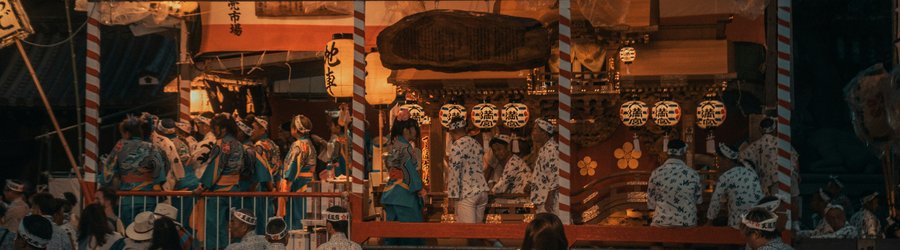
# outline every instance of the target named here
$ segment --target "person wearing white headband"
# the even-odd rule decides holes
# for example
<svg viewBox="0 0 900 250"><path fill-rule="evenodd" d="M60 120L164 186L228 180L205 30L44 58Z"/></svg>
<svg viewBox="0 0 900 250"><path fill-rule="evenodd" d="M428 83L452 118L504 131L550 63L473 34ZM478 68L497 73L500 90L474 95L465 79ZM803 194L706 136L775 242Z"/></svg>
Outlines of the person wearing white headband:
<svg viewBox="0 0 900 250"><path fill-rule="evenodd" d="M168 172L166 185L170 190L179 191L194 191L199 185L199 175L196 170L198 166L194 161L193 155L198 143L191 134L192 129L190 121L186 122L176 122L175 125L177 132L177 136L170 138L175 146L182 161L183 170L176 173L176 169L172 169ZM177 206L176 210L182 211L180 222L178 216L170 218L179 222L179 225L189 225L189 219L196 201L196 197L190 196L173 196L170 203Z"/></svg>
<svg viewBox="0 0 900 250"><path fill-rule="evenodd" d="M709 209L707 211L707 225L712 225L713 220L718 217L722 201L726 201L728 205L728 226L736 228L740 227L741 217L747 212L763 197L758 177L754 170L747 166L748 163L742 162L738 159L738 153L736 149L724 143L719 143L717 150L719 157L719 174L714 191L710 199Z"/></svg>
<svg viewBox="0 0 900 250"><path fill-rule="evenodd" d="M285 250L287 243L288 245L287 230L287 224L283 218L278 216L269 218L266 224L265 229L265 234L266 238L269 244L265 250Z"/></svg>
<svg viewBox="0 0 900 250"><path fill-rule="evenodd" d="M825 230L809 236L810 238L821 239L857 239L860 233L858 228L846 222L846 214L843 207L839 205L829 204L824 211L825 217L824 219L828 226ZM829 234L828 230L832 230ZM799 234L798 237L802 237Z"/></svg>
<svg viewBox="0 0 900 250"><path fill-rule="evenodd" d="M463 117L455 117L450 121L449 130L452 145L450 149L447 186L448 196L456 205L455 214L458 223L484 223L484 213L488 200L487 194L488 189L483 170L483 149L480 143L473 138L467 135L466 122Z"/></svg>
<svg viewBox="0 0 900 250"><path fill-rule="evenodd" d="M156 147L164 153L167 161L167 165L166 180L162 187L164 191L173 191L176 184L177 180L184 178L185 174L184 163L184 157L186 158L187 152L180 152L179 147L173 139L177 138L176 131L177 129L173 120L166 118L168 119L157 120L154 131L150 135L151 141L155 147Z"/></svg>
<svg viewBox="0 0 900 250"><path fill-rule="evenodd" d="M247 150L248 162L253 169L251 181L254 183L247 190L260 192L263 191L272 192L276 190L275 179L281 174L282 168L282 156L279 148L274 141L270 140L268 136L268 123L264 117L251 115L244 120L252 127L249 138L252 143L252 148ZM261 197L245 201L255 203L256 218L269 218L275 214L275 210L273 205L274 199ZM266 232L264 227L257 227L256 233L262 235Z"/></svg>
<svg viewBox="0 0 900 250"><path fill-rule="evenodd" d="M17 235L13 249L20 250L38 250L47 249L49 243L52 237L52 224L48 219L38 215L30 215L23 218L23 220L17 226Z"/></svg>
<svg viewBox="0 0 900 250"><path fill-rule="evenodd" d="M844 192L844 185L841 181L837 175L828 175L828 181L823 189L832 199L831 199L830 203L840 205L844 208L846 213L849 215L855 214L855 204L851 200Z"/></svg>
<svg viewBox="0 0 900 250"><path fill-rule="evenodd" d="M322 250L360 250L362 249L360 245L348 239L349 223L349 219L350 215L348 210L346 208L339 206L331 206L323 214L327 223L327 228L329 235L329 241L319 246L317 249Z"/></svg>
<svg viewBox="0 0 900 250"><path fill-rule="evenodd" d="M862 230L861 233L860 238L869 239L874 239L883 238L880 221L876 214L875 214L878 209L879 203L879 192L869 192L866 196L861 199L861 210L853 215L850 220L850 224Z"/></svg>
<svg viewBox="0 0 900 250"><path fill-rule="evenodd" d="M236 209L232 208L230 214L228 228L230 238L239 241L229 245L224 249L229 250L262 250L267 248L269 244L265 236L256 234L255 229L257 226L257 219L253 214L255 213L248 209Z"/></svg>
<svg viewBox="0 0 900 250"><path fill-rule="evenodd" d="M4 203L9 204L6 208L6 212L0 220L2 226L14 233L18 231L18 226L24 216L28 215L29 209L27 204L24 200L25 196L24 195L26 186L21 180L6 180L3 196Z"/></svg>
<svg viewBox="0 0 900 250"><path fill-rule="evenodd" d="M293 118L291 125L291 134L296 140L292 143L283 163L284 170L282 175L284 179L279 189L283 192L308 192L307 185L313 180L316 163L316 150L309 136L309 133L313 126L311 120L303 115L298 115ZM279 201L279 203L291 207L286 209L291 213L282 213L280 210L278 214L285 214L285 220L287 220L291 230L300 229L306 212L306 205L307 199L302 197L290 198L290 201L284 200ZM285 206L279 206L279 210L285 209Z"/></svg>
<svg viewBox="0 0 900 250"><path fill-rule="evenodd" d="M320 173L320 179L327 179L342 175L347 176L351 176L347 171L347 165L350 159L350 142L346 125L346 121L341 120L350 118L343 118L345 111L325 111L329 116L327 123L328 125L330 137L327 141L317 136L313 135L312 137L319 145L323 145L321 153L319 151L318 159L326 164L326 170ZM342 108L346 105L343 103Z"/></svg>
<svg viewBox="0 0 900 250"><path fill-rule="evenodd" d="M558 170L559 154L557 140L553 137L556 133L556 126L547 120L538 118L534 120L534 125L531 132L531 136L534 149L538 149L538 154L536 159L532 168L532 174L529 183L531 190L530 198L531 202L535 207L537 213L544 212L558 214L559 209L558 198L559 193L558 184Z"/></svg>
<svg viewBox="0 0 900 250"><path fill-rule="evenodd" d="M528 181L530 174L530 169L525 162L517 155L513 154L510 148L510 143L509 136L505 135L501 135L492 139L489 144L496 160L503 166L502 170L502 174L496 184L492 187L491 192L497 194L525 194Z"/></svg>
<svg viewBox="0 0 900 250"><path fill-rule="evenodd" d="M194 117L194 122L197 130L197 134L202 137L199 142L198 142L191 147L191 158L189 162L190 167L198 178L203 175L206 168L212 161L214 157L210 157L213 149L217 148L216 143L217 139L211 128L211 120L213 117L213 113L207 112ZM193 184L185 183L191 191L200 183Z"/></svg>
<svg viewBox="0 0 900 250"><path fill-rule="evenodd" d="M702 193L703 189L698 173L684 162L684 158L687 151L687 146L683 141L676 139L668 142L668 159L651 173L648 185L648 208L654 211L651 226L662 227L689 227L696 226L698 222L697 205L702 204Z"/></svg>
<svg viewBox="0 0 900 250"><path fill-rule="evenodd" d="M741 217L741 221L739 227L747 243L748 249L761 250L792 250L793 248L783 242L780 237L780 230L777 229L778 216L774 213L764 208L754 208Z"/></svg>

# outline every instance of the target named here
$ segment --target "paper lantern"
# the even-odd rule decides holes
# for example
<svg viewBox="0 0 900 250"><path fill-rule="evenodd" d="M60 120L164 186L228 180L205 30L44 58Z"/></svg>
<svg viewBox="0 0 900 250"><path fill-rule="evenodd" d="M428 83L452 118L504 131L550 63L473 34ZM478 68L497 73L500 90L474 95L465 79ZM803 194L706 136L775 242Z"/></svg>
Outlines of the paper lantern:
<svg viewBox="0 0 900 250"><path fill-rule="evenodd" d="M619 52L619 56L621 61L626 64L631 64L635 61L636 57L636 50L635 48L630 46L626 46L626 47L621 48Z"/></svg>
<svg viewBox="0 0 900 250"><path fill-rule="evenodd" d="M629 101L622 104L620 108L620 118L623 124L628 127L633 128L639 127L645 125L649 118L649 109L646 103L640 101L634 100L636 101Z"/></svg>
<svg viewBox="0 0 900 250"><path fill-rule="evenodd" d="M353 95L354 63L354 46L351 34L335 34L332 41L330 41L326 44L324 54L324 73L325 87L328 94L334 97L350 97Z"/></svg>
<svg viewBox="0 0 900 250"><path fill-rule="evenodd" d="M725 105L721 101L715 100L707 100L700 103L697 108L697 124L699 128L705 129L709 129L721 126L724 122L726 118L726 109Z"/></svg>
<svg viewBox="0 0 900 250"><path fill-rule="evenodd" d="M525 104L519 103L509 103L503 106L502 113L502 118L504 126L508 128L521 128L528 124L529 114L528 108Z"/></svg>
<svg viewBox="0 0 900 250"><path fill-rule="evenodd" d="M194 114L198 114L206 112L213 112L212 106L211 106L208 93L206 89L192 89L190 92L190 113Z"/></svg>
<svg viewBox="0 0 900 250"><path fill-rule="evenodd" d="M384 67L381 62L380 53L376 52L371 52L366 57L366 68L367 72L366 79L366 94L365 98L369 105L384 105L391 104L396 98L396 87L388 82L388 78L391 74L391 70Z"/></svg>
<svg viewBox="0 0 900 250"><path fill-rule="evenodd" d="M679 104L673 101L660 101L655 104L652 110L653 118L654 123L662 127L669 127L677 125L680 120L682 113Z"/></svg>
<svg viewBox="0 0 900 250"><path fill-rule="evenodd" d="M488 103L482 103L474 106L471 113L472 119L473 124L477 127L483 129L492 128L496 126L499 120L499 109L495 105Z"/></svg>
<svg viewBox="0 0 900 250"><path fill-rule="evenodd" d="M430 117L428 117L421 106L417 104L406 104L400 106L401 109L405 109L409 110L410 116L410 118L415 120L420 124L430 124Z"/></svg>
<svg viewBox="0 0 900 250"><path fill-rule="evenodd" d="M464 106L456 104L445 104L440 108L439 114L441 125L445 127L445 128L449 127L450 121L455 117L460 117L464 119L466 118L466 109Z"/></svg>

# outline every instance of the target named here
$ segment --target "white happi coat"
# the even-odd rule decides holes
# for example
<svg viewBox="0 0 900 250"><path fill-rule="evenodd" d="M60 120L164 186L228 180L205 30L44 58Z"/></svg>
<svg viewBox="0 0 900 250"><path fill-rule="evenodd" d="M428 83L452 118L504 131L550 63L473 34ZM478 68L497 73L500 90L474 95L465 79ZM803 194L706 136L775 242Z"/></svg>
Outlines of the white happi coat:
<svg viewBox="0 0 900 250"><path fill-rule="evenodd" d="M530 180L531 192L530 198L532 203L536 205L544 204L547 200L550 193L558 191L558 168L559 154L557 142L551 139L542 146L537 157Z"/></svg>
<svg viewBox="0 0 900 250"><path fill-rule="evenodd" d="M760 179L762 190L765 195L773 196L779 194L778 181L778 165L777 161L778 155L778 149L777 138L771 134L766 134L750 144L740 151L740 158L751 161L756 164L755 169ZM799 196L799 186L797 169L798 163L798 155L792 146L791 149L791 165L793 168L791 179L791 196Z"/></svg>
<svg viewBox="0 0 900 250"><path fill-rule="evenodd" d="M759 178L753 170L743 166L735 166L719 176L715 189L711 197L709 208L707 212L707 219L715 219L720 210L722 199L727 200L729 216L728 217L728 226L739 228L743 215L747 213L762 197L762 192L760 187Z"/></svg>
<svg viewBox="0 0 900 250"><path fill-rule="evenodd" d="M464 136L453 142L449 158L449 169L447 185L448 194L449 198L462 199L478 195L483 192L487 192L488 188L484 177L483 156L483 150L481 145L474 139L468 136Z"/></svg>
<svg viewBox="0 0 900 250"><path fill-rule="evenodd" d="M702 203L702 187L699 175L696 171L690 168L681 160L672 158L668 160L661 166L652 172L648 186L648 208L655 210L651 225L662 227L688 227L697 225L697 205Z"/></svg>
<svg viewBox="0 0 900 250"><path fill-rule="evenodd" d="M859 238L872 239L876 239L881 237L881 227L879 219L873 213L866 209L862 209L853 215L850 220L849 224L858 228L861 234Z"/></svg>
<svg viewBox="0 0 900 250"><path fill-rule="evenodd" d="M151 138L152 144L163 152L168 164L168 169L166 169L167 181L163 184L163 189L167 191L171 191L175 185L175 180L179 179L184 176L184 170L181 158L175 143L170 139L156 132L151 132ZM172 176L174 179L169 180L168 176Z"/></svg>
<svg viewBox="0 0 900 250"><path fill-rule="evenodd" d="M521 158L516 155L512 155L503 168L502 174L497 183L493 186L492 191L494 193L503 193L524 194L530 175L530 170L525 162Z"/></svg>
<svg viewBox="0 0 900 250"><path fill-rule="evenodd" d="M772 240L771 240L767 243L757 249L758 250L794 250L791 246L784 243L781 238L777 238Z"/></svg>
<svg viewBox="0 0 900 250"><path fill-rule="evenodd" d="M260 250L265 249L269 246L269 242L266 240L265 236L260 235L256 235L252 229L243 236L240 242L229 244L224 250Z"/></svg>
<svg viewBox="0 0 900 250"><path fill-rule="evenodd" d="M322 250L362 250L360 245L350 240L342 233L337 232L331 236L329 241L317 247L317 249Z"/></svg>
<svg viewBox="0 0 900 250"><path fill-rule="evenodd" d="M191 159L190 164L192 165L195 172L196 176L200 177L203 176L205 169L213 159L212 154L211 156L212 149L216 147L217 138L211 133L207 133L201 141L195 144L195 145L191 150Z"/></svg>

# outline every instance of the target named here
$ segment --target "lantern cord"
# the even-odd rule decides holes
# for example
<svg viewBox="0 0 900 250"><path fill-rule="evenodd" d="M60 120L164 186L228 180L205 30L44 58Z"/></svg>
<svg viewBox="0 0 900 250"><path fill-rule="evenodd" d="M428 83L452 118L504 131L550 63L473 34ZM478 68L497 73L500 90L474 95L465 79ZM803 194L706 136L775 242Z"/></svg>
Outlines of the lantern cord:
<svg viewBox="0 0 900 250"><path fill-rule="evenodd" d="M265 71L260 66L266 54L266 50L265 52L264 50L258 59L257 62L255 66L251 68L249 72L247 72L248 75L252 73L254 71L258 69L261 71Z"/></svg>
<svg viewBox="0 0 900 250"><path fill-rule="evenodd" d="M741 86L742 81L738 80L737 82L738 88L737 86L738 93L737 104L738 108L742 115L746 117L747 116L742 104L742 96L743 92ZM724 92L722 96L724 97Z"/></svg>
<svg viewBox="0 0 900 250"><path fill-rule="evenodd" d="M287 66L288 70L288 77L287 82L288 80L288 86L293 86L291 85L292 75L292 68L290 64L290 55L291 51L286 51L286 55L285 64Z"/></svg>

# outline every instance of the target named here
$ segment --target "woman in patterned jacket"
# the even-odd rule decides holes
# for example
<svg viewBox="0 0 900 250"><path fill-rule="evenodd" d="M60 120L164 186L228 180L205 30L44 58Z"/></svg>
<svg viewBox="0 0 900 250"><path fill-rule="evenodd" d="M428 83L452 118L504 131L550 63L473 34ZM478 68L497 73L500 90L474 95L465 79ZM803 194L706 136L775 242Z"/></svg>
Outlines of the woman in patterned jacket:
<svg viewBox="0 0 900 250"><path fill-rule="evenodd" d="M387 162L390 175L390 179L386 185L381 200L386 211L387 221L410 222L424 222L422 211L424 205L423 200L425 193L421 176L417 169L421 163L421 151L410 143L418 138L420 131L416 121L411 119L408 111L404 110L399 112L391 130L391 136L390 155ZM424 241L420 239L389 238L384 240L386 245L424 245Z"/></svg>

